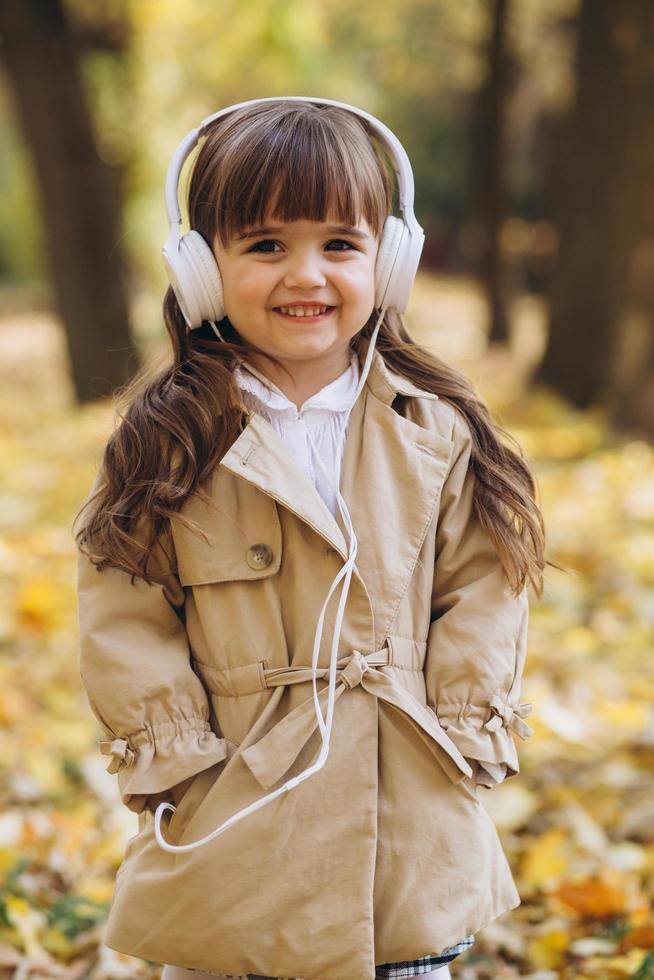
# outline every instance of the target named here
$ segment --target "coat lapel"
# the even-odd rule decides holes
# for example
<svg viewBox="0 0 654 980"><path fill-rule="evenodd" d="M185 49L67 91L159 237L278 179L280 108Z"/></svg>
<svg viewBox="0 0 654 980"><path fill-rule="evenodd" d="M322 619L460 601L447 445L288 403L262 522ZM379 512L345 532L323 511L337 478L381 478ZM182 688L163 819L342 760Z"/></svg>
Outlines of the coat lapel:
<svg viewBox="0 0 654 980"><path fill-rule="evenodd" d="M248 481L276 500L312 527L346 559L347 555L347 544L342 532L322 498L270 423L260 415L254 414L249 423L220 461L220 465L238 477Z"/></svg>
<svg viewBox="0 0 654 980"><path fill-rule="evenodd" d="M397 394L436 400L439 396L421 389L388 368L376 349L366 383L349 416L340 486L359 542L354 570L364 582L385 622L375 623L377 635L384 635L403 593L439 501L441 489L448 470L453 445L451 440L400 415L391 405ZM308 524L346 560L348 536L339 510L335 518L274 429L264 418L255 414L219 464L240 478L250 481Z"/></svg>

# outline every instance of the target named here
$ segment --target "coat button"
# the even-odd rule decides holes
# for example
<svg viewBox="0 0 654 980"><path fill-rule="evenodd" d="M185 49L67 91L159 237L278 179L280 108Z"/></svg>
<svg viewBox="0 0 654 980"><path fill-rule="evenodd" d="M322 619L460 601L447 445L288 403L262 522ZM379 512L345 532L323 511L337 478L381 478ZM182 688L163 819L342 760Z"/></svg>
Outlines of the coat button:
<svg viewBox="0 0 654 980"><path fill-rule="evenodd" d="M259 570L270 565L273 557L272 550L267 544L259 543L248 548L246 555L246 559L249 566L255 570Z"/></svg>

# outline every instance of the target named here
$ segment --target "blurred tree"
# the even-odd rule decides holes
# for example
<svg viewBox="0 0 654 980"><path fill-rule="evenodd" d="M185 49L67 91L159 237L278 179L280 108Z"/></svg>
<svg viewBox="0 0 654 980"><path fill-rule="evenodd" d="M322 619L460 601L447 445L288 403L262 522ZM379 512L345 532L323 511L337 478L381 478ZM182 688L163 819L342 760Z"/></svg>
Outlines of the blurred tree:
<svg viewBox="0 0 654 980"><path fill-rule="evenodd" d="M577 90L572 111L561 124L557 139L556 165L551 173L551 196L559 243L550 293L551 306L548 344L534 380L547 382L581 408L600 403L615 403L614 368L620 344L621 315L626 305L630 267L643 219L645 184L642 175L643 133L652 131L652 93L654 22L652 0L583 0L579 15L577 57Z"/></svg>
<svg viewBox="0 0 654 980"><path fill-rule="evenodd" d="M649 33L639 39L643 50L648 52L649 58L640 56L640 65L644 72L642 94L643 119L641 132L632 144L631 178L634 196L639 204L640 234L633 250L630 266L628 308L621 333L621 346L617 372L613 375L614 397L614 423L624 430L641 430L651 437L654 435L654 63L651 57L654 41L654 9L649 20Z"/></svg>
<svg viewBox="0 0 654 980"><path fill-rule="evenodd" d="M103 37L101 31L86 31L77 39L59 0L5 0L0 6L0 30L2 63L11 84L22 128L33 157L39 188L45 238L58 305L66 333L75 391L80 403L107 394L126 381L139 362L129 334L125 263L122 248L122 168L106 162L98 153L78 61L80 44L116 44L116 38Z"/></svg>
<svg viewBox="0 0 654 980"><path fill-rule="evenodd" d="M486 66L484 79L476 95L471 128L472 134L468 173L468 241L473 228L476 230L477 247L472 264L487 294L489 309L489 340L505 343L509 336L506 286L503 276L500 247L500 232L506 208L505 180L505 111L516 74L516 64L506 45L506 25L509 13L509 0L486 0L489 23L488 36L484 43Z"/></svg>

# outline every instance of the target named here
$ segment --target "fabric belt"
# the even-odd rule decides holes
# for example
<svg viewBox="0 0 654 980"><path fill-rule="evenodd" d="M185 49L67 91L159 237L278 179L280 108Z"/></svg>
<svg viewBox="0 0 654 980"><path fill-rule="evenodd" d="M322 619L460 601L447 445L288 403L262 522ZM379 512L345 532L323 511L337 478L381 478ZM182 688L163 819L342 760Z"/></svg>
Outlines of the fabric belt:
<svg viewBox="0 0 654 980"><path fill-rule="evenodd" d="M393 677L375 668L389 664L389 647L385 646L366 655L355 649L351 654L337 661L336 672L335 703L347 691L360 686L366 691L404 714L452 782L459 783L465 776L472 778L473 770L441 726L435 711L412 695L408 690L394 682ZM294 762L318 726L313 694L294 708L260 739L243 750L241 756L263 789L268 789L280 779ZM255 664L219 671L225 692L244 693L242 685L259 690L285 685L312 682L312 667L298 666L267 668L265 660ZM328 697L328 686L317 693L323 714ZM329 678L329 667L316 669L316 678Z"/></svg>

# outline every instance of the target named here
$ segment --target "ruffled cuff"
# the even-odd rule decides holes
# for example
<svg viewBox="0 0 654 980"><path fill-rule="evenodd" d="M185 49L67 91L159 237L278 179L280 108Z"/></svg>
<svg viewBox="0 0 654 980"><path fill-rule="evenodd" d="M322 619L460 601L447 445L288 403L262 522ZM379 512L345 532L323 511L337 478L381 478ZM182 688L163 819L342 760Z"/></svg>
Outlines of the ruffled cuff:
<svg viewBox="0 0 654 980"><path fill-rule="evenodd" d="M503 779L519 774L520 769L516 745L509 728L525 740L533 734L533 730L524 720L532 711L532 703L509 705L498 695L492 695L488 705L439 703L436 711L440 724L472 767L475 782L491 786L496 784L495 774L500 772L496 767L504 767ZM481 768L488 764L488 771Z"/></svg>
<svg viewBox="0 0 654 980"><path fill-rule="evenodd" d="M162 793L191 776L225 759L227 755L226 740L215 735L207 719L193 718L176 723L172 722L150 725L129 736L98 740L102 754L113 756L106 772L117 773L122 802L136 814L146 809L150 795Z"/></svg>
<svg viewBox="0 0 654 980"><path fill-rule="evenodd" d="M474 769L476 763L477 769L475 779L476 783L490 788L497 785L506 778L507 770L506 764L496 764L488 762L484 764L468 760Z"/></svg>

